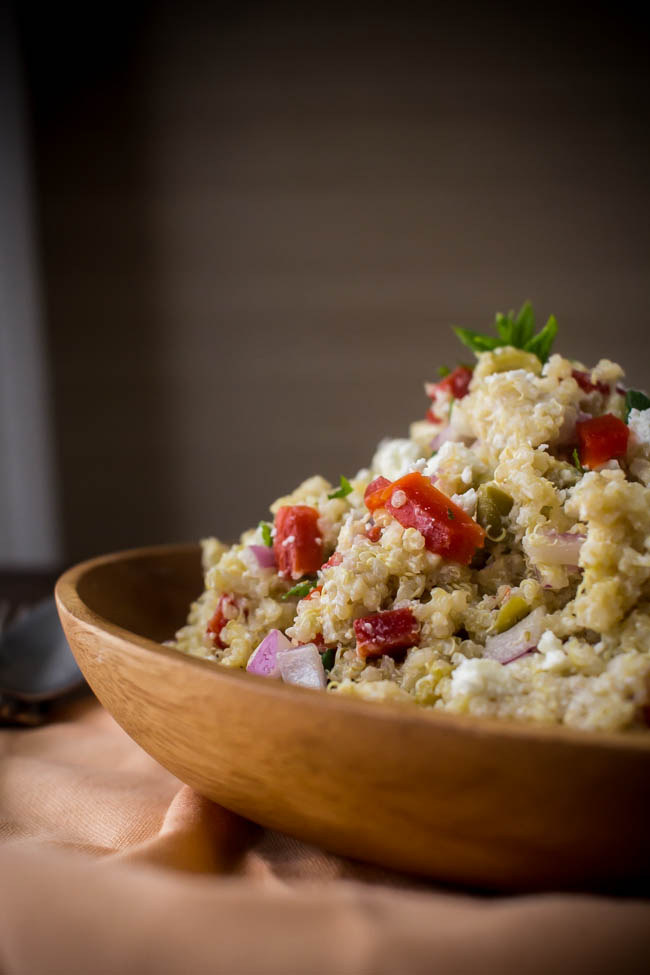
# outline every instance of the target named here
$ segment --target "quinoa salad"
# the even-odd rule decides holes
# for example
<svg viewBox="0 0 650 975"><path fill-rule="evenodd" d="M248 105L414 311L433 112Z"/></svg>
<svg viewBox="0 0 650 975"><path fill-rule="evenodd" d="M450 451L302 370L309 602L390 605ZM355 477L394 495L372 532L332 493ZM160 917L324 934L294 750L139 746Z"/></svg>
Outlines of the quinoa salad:
<svg viewBox="0 0 650 975"><path fill-rule="evenodd" d="M426 383L426 417L411 424L408 437L381 441L368 467L334 485L317 474L271 505L270 516L230 546L210 537L202 542L205 588L172 644L182 652L265 677L372 701L394 701L455 713L523 720L600 731L648 728L650 721L650 397L626 387L622 367L605 358L592 367L551 352L558 326L553 316L538 332L529 302L518 313L498 314L492 335L454 329L473 362L439 370L436 381Z"/></svg>

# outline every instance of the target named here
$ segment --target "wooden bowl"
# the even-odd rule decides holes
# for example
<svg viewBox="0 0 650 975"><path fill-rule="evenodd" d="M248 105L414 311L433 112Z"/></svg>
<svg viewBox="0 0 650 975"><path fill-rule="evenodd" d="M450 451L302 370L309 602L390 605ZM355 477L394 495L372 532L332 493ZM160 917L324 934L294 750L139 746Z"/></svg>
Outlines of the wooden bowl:
<svg viewBox="0 0 650 975"><path fill-rule="evenodd" d="M285 685L182 655L158 642L172 637L202 586L198 546L170 546L108 555L76 566L63 575L55 588L59 613L75 658L99 700L133 739L166 768L203 795L260 824L284 831L340 854L456 884L495 889L608 888L638 889L650 876L650 733L600 734L456 716L395 705L367 703Z"/></svg>

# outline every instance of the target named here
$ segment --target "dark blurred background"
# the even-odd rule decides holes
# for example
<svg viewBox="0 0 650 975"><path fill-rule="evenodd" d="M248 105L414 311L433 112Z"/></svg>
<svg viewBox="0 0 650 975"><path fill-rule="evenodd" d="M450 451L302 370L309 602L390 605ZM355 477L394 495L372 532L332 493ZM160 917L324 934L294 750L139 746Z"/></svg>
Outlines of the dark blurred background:
<svg viewBox="0 0 650 975"><path fill-rule="evenodd" d="M266 514L268 503L314 471L336 478L367 463L381 435L405 436L409 422L427 409L421 383L463 356L448 326L489 327L494 313L532 298L540 317L558 315L561 350L591 363L605 355L623 362L634 385L647 385L647 331L650 320L648 168L650 90L646 25L626 5L590 6L588 14L547 5L518 12L492 5L399 6L156 3L45 6L27 0L3 13L5 44L2 127L4 201L23 201L4 228L6 264L0 401L5 447L0 504L0 563L64 562L123 547L217 534L230 539Z"/></svg>

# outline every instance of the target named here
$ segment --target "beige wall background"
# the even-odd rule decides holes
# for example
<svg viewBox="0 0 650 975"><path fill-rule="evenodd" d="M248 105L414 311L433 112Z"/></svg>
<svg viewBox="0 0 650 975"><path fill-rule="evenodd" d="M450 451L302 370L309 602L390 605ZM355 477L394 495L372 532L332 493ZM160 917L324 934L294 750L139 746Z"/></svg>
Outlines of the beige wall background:
<svg viewBox="0 0 650 975"><path fill-rule="evenodd" d="M529 8L524 22L479 6L422 12L244 5L226 15L207 5L161 5L120 12L107 7L101 33L24 11L22 27L31 88L49 353L66 559L148 542L192 539L213 532L229 538L265 515L268 503L314 471L335 478L365 465L381 435L402 435L427 406L421 387L441 363L467 358L448 330L451 323L477 328L490 324L494 313L531 298L544 319L552 310L560 321L562 350L591 363L605 355L623 360L632 384L646 385L650 301L648 203L648 76L645 34L621 7L615 16L594 6L588 22ZM53 72L52 33L61 44Z"/></svg>

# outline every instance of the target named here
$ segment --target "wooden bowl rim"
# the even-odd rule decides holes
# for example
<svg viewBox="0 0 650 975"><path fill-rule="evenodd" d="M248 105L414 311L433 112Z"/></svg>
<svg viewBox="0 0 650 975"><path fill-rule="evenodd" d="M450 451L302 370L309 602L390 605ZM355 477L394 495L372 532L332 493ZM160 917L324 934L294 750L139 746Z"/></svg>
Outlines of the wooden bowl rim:
<svg viewBox="0 0 650 975"><path fill-rule="evenodd" d="M199 544L177 543L122 550L95 557L73 565L60 576L55 587L55 597L59 607L80 623L111 637L130 643L146 653L161 655L189 667L199 668L211 680L217 680L236 689L245 681L248 690L289 704L298 695L309 695L312 707L325 708L334 715L351 715L394 726L397 735L399 727L439 730L447 733L454 732L468 737L511 738L540 742L544 741L592 749L641 751L650 753L650 732L637 731L623 732L583 731L560 725L538 725L530 722L457 714L391 702L371 702L332 693L319 693L234 669L218 666L214 662L185 654L113 623L90 608L79 595L79 586L84 576L102 566L114 562L127 562L153 558L163 561L166 555L195 552L199 554Z"/></svg>

